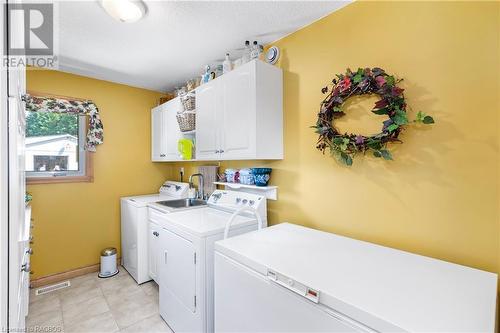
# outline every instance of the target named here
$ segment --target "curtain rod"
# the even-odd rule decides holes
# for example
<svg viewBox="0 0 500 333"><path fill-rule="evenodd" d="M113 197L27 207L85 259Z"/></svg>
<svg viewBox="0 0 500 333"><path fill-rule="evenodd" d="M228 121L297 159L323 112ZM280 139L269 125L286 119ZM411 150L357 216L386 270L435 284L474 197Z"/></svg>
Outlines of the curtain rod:
<svg viewBox="0 0 500 333"><path fill-rule="evenodd" d="M79 98L75 97L60 95L51 94L47 93L30 90L28 90L27 93L32 96L39 97L44 97L61 99L72 100L81 101L83 102L90 101L90 99Z"/></svg>

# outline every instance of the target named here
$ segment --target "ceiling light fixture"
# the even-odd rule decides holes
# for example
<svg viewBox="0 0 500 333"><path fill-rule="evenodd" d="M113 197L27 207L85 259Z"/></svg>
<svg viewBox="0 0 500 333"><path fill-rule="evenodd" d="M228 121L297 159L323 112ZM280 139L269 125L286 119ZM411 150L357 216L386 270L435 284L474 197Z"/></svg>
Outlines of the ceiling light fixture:
<svg viewBox="0 0 500 333"><path fill-rule="evenodd" d="M135 22L139 20L145 15L147 10L146 5L142 1L138 0L102 0L101 2L102 6L109 15L113 18L122 22L128 23Z"/></svg>

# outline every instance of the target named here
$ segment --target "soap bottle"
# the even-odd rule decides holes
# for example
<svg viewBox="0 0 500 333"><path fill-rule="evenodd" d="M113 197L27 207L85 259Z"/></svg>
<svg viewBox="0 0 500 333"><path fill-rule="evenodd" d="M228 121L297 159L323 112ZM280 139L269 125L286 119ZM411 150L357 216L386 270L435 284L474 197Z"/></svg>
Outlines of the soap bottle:
<svg viewBox="0 0 500 333"><path fill-rule="evenodd" d="M259 47L259 54L258 58L263 61L265 61L264 56L264 46L260 44L258 45Z"/></svg>
<svg viewBox="0 0 500 333"><path fill-rule="evenodd" d="M245 46L242 58L242 64L246 63L250 61L250 54L251 52L250 41L246 40L248 41L245 41Z"/></svg>
<svg viewBox="0 0 500 333"><path fill-rule="evenodd" d="M257 41L254 41L253 44L251 51L250 58L250 60L253 60L258 58L259 57L260 49L258 44Z"/></svg>
<svg viewBox="0 0 500 333"><path fill-rule="evenodd" d="M232 63L230 59L229 58L229 53L226 53L225 58L222 65L223 67L223 74L225 74L231 71L232 69Z"/></svg>

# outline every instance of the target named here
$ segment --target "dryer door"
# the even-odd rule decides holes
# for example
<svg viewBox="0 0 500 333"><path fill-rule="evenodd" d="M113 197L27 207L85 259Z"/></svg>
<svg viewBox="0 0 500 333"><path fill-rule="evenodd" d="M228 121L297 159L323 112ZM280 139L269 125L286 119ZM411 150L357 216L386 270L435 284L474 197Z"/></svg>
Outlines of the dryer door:
<svg viewBox="0 0 500 333"><path fill-rule="evenodd" d="M161 254L163 256L160 267L160 313L174 331L178 332L187 331L198 331L198 317L196 313L196 252L192 242L166 229L162 229L160 233L160 240L162 249Z"/></svg>

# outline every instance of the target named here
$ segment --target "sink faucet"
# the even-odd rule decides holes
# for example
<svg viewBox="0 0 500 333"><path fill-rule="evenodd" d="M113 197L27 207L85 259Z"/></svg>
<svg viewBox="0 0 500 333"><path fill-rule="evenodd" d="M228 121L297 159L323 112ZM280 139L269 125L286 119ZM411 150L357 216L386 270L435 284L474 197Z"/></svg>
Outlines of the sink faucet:
<svg viewBox="0 0 500 333"><path fill-rule="evenodd" d="M190 187L194 187L192 180L193 180L193 177L199 177L199 187L198 191L197 198L204 200L205 200L204 193L204 178L202 174L201 173L197 173L192 175L189 177L189 183Z"/></svg>

